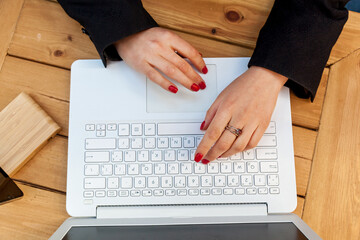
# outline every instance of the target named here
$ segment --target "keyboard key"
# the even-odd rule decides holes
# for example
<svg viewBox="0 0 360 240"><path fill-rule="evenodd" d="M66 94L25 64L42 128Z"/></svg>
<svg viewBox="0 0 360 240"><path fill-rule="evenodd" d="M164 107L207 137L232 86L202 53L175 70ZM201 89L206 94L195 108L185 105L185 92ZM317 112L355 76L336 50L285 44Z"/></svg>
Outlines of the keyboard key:
<svg viewBox="0 0 360 240"><path fill-rule="evenodd" d="M149 160L149 152L145 150L141 150L143 151L139 151L138 154L138 161L141 162L148 162Z"/></svg>
<svg viewBox="0 0 360 240"><path fill-rule="evenodd" d="M272 135L264 135L260 140L257 146L258 147L275 147L277 144L276 136Z"/></svg>
<svg viewBox="0 0 360 240"><path fill-rule="evenodd" d="M254 178L254 185L257 186L265 186L266 184L266 176L264 175L255 175Z"/></svg>
<svg viewBox="0 0 360 240"><path fill-rule="evenodd" d="M106 130L106 125L104 124L97 124L96 126L96 130L100 131L101 130Z"/></svg>
<svg viewBox="0 0 360 240"><path fill-rule="evenodd" d="M131 124L131 135L135 136L139 136L143 135L142 124L138 123L133 123L135 124Z"/></svg>
<svg viewBox="0 0 360 240"><path fill-rule="evenodd" d="M204 136L197 136L196 139L196 147L198 147L203 137Z"/></svg>
<svg viewBox="0 0 360 240"><path fill-rule="evenodd" d="M220 163L221 173L232 173L232 163L230 162L222 162Z"/></svg>
<svg viewBox="0 0 360 240"><path fill-rule="evenodd" d="M210 189L200 189L200 195L210 195Z"/></svg>
<svg viewBox="0 0 360 240"><path fill-rule="evenodd" d="M228 176L228 186L231 187L235 187L239 186L239 176L237 175L232 175Z"/></svg>
<svg viewBox="0 0 360 240"><path fill-rule="evenodd" d="M136 151L132 151L133 150L129 151L124 151L124 161L127 162L135 162L136 160Z"/></svg>
<svg viewBox="0 0 360 240"><path fill-rule="evenodd" d="M141 174L144 175L151 175L153 171L152 170L153 165L151 164L142 164L141 167Z"/></svg>
<svg viewBox="0 0 360 240"><path fill-rule="evenodd" d="M188 191L190 196L195 196L199 195L199 190L197 189L189 189Z"/></svg>
<svg viewBox="0 0 360 240"><path fill-rule="evenodd" d="M237 173L244 173L245 171L245 163L243 162L234 162L234 172Z"/></svg>
<svg viewBox="0 0 360 240"><path fill-rule="evenodd" d="M186 196L187 194L187 190L185 189L181 189L177 190L178 197L179 196Z"/></svg>
<svg viewBox="0 0 360 240"><path fill-rule="evenodd" d="M151 160L155 162L161 161L162 159L162 152L158 150L153 150L155 151L151 151Z"/></svg>
<svg viewBox="0 0 360 240"><path fill-rule="evenodd" d="M267 194L268 193L268 189L266 187L262 187L258 189L258 193L261 194Z"/></svg>
<svg viewBox="0 0 360 240"><path fill-rule="evenodd" d="M208 173L213 174L219 173L219 164L216 162L210 162L212 163L207 164Z"/></svg>
<svg viewBox="0 0 360 240"><path fill-rule="evenodd" d="M189 160L189 151L187 150L181 149L183 150L177 150L177 154L179 162L180 161L185 161Z"/></svg>
<svg viewBox="0 0 360 240"><path fill-rule="evenodd" d="M84 178L84 188L87 189L98 189L105 188L105 178Z"/></svg>
<svg viewBox="0 0 360 240"><path fill-rule="evenodd" d="M95 125L93 124L86 124L85 126L85 130L88 131L94 131L95 129Z"/></svg>
<svg viewBox="0 0 360 240"><path fill-rule="evenodd" d="M163 160L168 161L175 161L175 150L166 150L164 154L165 154L164 158L166 158Z"/></svg>
<svg viewBox="0 0 360 240"><path fill-rule="evenodd" d="M161 187L164 188L172 188L173 186L173 182L172 177L161 177Z"/></svg>
<svg viewBox="0 0 360 240"><path fill-rule="evenodd" d="M150 190L143 190L142 192L142 196L147 197L148 197L152 196L152 191Z"/></svg>
<svg viewBox="0 0 360 240"><path fill-rule="evenodd" d="M117 125L115 124L108 124L107 126L107 130L110 131L116 131L117 127Z"/></svg>
<svg viewBox="0 0 360 240"><path fill-rule="evenodd" d="M178 176L174 177L174 184L176 188L184 188L186 185L186 178L183 176Z"/></svg>
<svg viewBox="0 0 360 240"><path fill-rule="evenodd" d="M165 191L165 195L168 196L175 196L176 191L173 189L168 189L166 190Z"/></svg>
<svg viewBox="0 0 360 240"><path fill-rule="evenodd" d="M85 198L89 198L94 197L94 192L92 191L84 191L83 195Z"/></svg>
<svg viewBox="0 0 360 240"><path fill-rule="evenodd" d="M148 178L148 187L151 188L158 188L159 186L159 177L152 176Z"/></svg>
<svg viewBox="0 0 360 240"><path fill-rule="evenodd" d="M164 190L160 189L157 189L152 192L154 192L154 196L163 196L164 194Z"/></svg>
<svg viewBox="0 0 360 240"><path fill-rule="evenodd" d="M243 156L245 160L253 160L255 157L254 153L254 149L251 149L243 152Z"/></svg>
<svg viewBox="0 0 360 240"><path fill-rule="evenodd" d="M131 189L133 185L132 178L130 177L122 177L121 180L121 188L126 189ZM119 196L121 196L120 193L119 191Z"/></svg>
<svg viewBox="0 0 360 240"><path fill-rule="evenodd" d="M114 190L111 190L107 191L107 196L110 197L116 197L117 196L117 192Z"/></svg>
<svg viewBox="0 0 360 240"><path fill-rule="evenodd" d="M179 174L179 167L178 163L172 163L168 164L168 174Z"/></svg>
<svg viewBox="0 0 360 240"><path fill-rule="evenodd" d="M159 136L176 135L202 135L205 133L204 132L200 130L200 128L201 122L197 123L159 123L158 126L158 134Z"/></svg>
<svg viewBox="0 0 360 240"><path fill-rule="evenodd" d="M112 165L110 164L105 164L101 166L101 175L105 176L109 176L112 175Z"/></svg>
<svg viewBox="0 0 360 240"><path fill-rule="evenodd" d="M220 175L216 175L214 178L214 183L215 187L225 187L226 185L226 177L221 175L219 176Z"/></svg>
<svg viewBox="0 0 360 240"><path fill-rule="evenodd" d="M102 191L96 191L95 194L96 197L105 197L106 193L107 192L100 190Z"/></svg>
<svg viewBox="0 0 360 240"><path fill-rule="evenodd" d="M180 163L181 169L181 173L184 174L191 174L192 172L192 163Z"/></svg>
<svg viewBox="0 0 360 240"><path fill-rule="evenodd" d="M108 181L107 188L112 189L118 189L119 187L119 182L118 178L110 177L112 178L108 178Z"/></svg>
<svg viewBox="0 0 360 240"><path fill-rule="evenodd" d="M191 187L199 187L199 177L197 176L188 176L188 186Z"/></svg>
<svg viewBox="0 0 360 240"><path fill-rule="evenodd" d="M251 162L247 162L247 172L250 173L257 173L259 171L258 162L253 161Z"/></svg>
<svg viewBox="0 0 360 240"><path fill-rule="evenodd" d="M144 144L146 149L154 149L156 147L155 144L155 138L145 138L145 142Z"/></svg>
<svg viewBox="0 0 360 240"><path fill-rule="evenodd" d="M134 149L141 149L142 147L142 138L132 138L131 141L131 148Z"/></svg>
<svg viewBox="0 0 360 240"><path fill-rule="evenodd" d="M270 194L279 194L280 193L280 189L276 187L273 187L269 189Z"/></svg>
<svg viewBox="0 0 360 240"><path fill-rule="evenodd" d="M190 160L194 160L195 156L195 154L196 150L192 149L191 151L190 149Z"/></svg>
<svg viewBox="0 0 360 240"><path fill-rule="evenodd" d="M96 131L96 136L99 137L105 137L106 135L106 131Z"/></svg>
<svg viewBox="0 0 360 240"><path fill-rule="evenodd" d="M201 176L201 186L204 187L211 187L212 185L212 176Z"/></svg>
<svg viewBox="0 0 360 240"><path fill-rule="evenodd" d="M222 193L222 189L216 188L215 189L211 189L213 190L211 191L213 195L221 195Z"/></svg>
<svg viewBox="0 0 360 240"><path fill-rule="evenodd" d="M236 188L235 190L235 194L238 195L244 195L245 193L245 189L241 188Z"/></svg>
<svg viewBox="0 0 360 240"><path fill-rule="evenodd" d="M232 195L233 193L233 189L226 188L228 189L224 189L224 195Z"/></svg>
<svg viewBox="0 0 360 240"><path fill-rule="evenodd" d="M85 149L89 150L104 149L115 149L116 147L116 139L114 138L108 138L100 139L94 138L92 139L85 139Z"/></svg>
<svg viewBox="0 0 360 240"><path fill-rule="evenodd" d="M181 137L172 137L170 143L171 148L181 148L182 144L182 141Z"/></svg>
<svg viewBox="0 0 360 240"><path fill-rule="evenodd" d="M131 190L130 192L130 196L133 197L139 197L141 194L140 190Z"/></svg>
<svg viewBox="0 0 360 240"><path fill-rule="evenodd" d="M90 163L105 162L109 162L110 154L109 152L85 152L85 162Z"/></svg>
<svg viewBox="0 0 360 240"><path fill-rule="evenodd" d="M133 164L128 164L128 175L138 175L139 173L139 164L135 164L137 163Z"/></svg>
<svg viewBox="0 0 360 240"><path fill-rule="evenodd" d="M118 135L121 136L129 136L130 134L130 128L129 124L119 124L118 127Z"/></svg>
<svg viewBox="0 0 360 240"><path fill-rule="evenodd" d="M122 162L123 160L123 152L121 151L113 151L112 154L112 161L115 162Z"/></svg>
<svg viewBox="0 0 360 240"><path fill-rule="evenodd" d="M130 145L129 143L129 139L127 138L120 138L119 141L119 145L118 143L119 149L129 149Z"/></svg>
<svg viewBox="0 0 360 240"><path fill-rule="evenodd" d="M276 162L260 162L260 171L264 173L273 173L278 172L278 163Z"/></svg>
<svg viewBox="0 0 360 240"><path fill-rule="evenodd" d="M194 148L195 146L195 138L193 137L184 137L184 147L187 148Z"/></svg>
<svg viewBox="0 0 360 240"><path fill-rule="evenodd" d="M205 165L201 163L195 163L194 168L195 168L194 171L196 174L202 174L206 172L206 165Z"/></svg>
<svg viewBox="0 0 360 240"><path fill-rule="evenodd" d="M168 148L169 146L168 138L164 137L160 137L159 139L158 137L158 144L157 142L158 148Z"/></svg>
<svg viewBox="0 0 360 240"><path fill-rule="evenodd" d="M124 164L115 164L114 167L114 174L117 175L125 175L126 171L126 165Z"/></svg>
<svg viewBox="0 0 360 240"><path fill-rule="evenodd" d="M85 176L95 176L99 175L99 165L85 165Z"/></svg>
<svg viewBox="0 0 360 240"><path fill-rule="evenodd" d="M277 159L277 149L261 148L257 149L256 150L257 159L262 160L271 159L269 160Z"/></svg>
<svg viewBox="0 0 360 240"><path fill-rule="evenodd" d="M255 195L257 192L256 193L256 188L247 188L246 191L247 194L251 195Z"/></svg>
<svg viewBox="0 0 360 240"><path fill-rule="evenodd" d="M156 163L154 166L154 171L156 175L165 174L166 169L164 168L166 168L165 164L161 163Z"/></svg>
<svg viewBox="0 0 360 240"><path fill-rule="evenodd" d="M129 196L129 192L126 190L120 190L118 191L119 197L128 197Z"/></svg>
<svg viewBox="0 0 360 240"><path fill-rule="evenodd" d="M241 178L241 185L244 186L252 186L252 176L250 175L242 175Z"/></svg>
<svg viewBox="0 0 360 240"><path fill-rule="evenodd" d="M265 134L275 134L276 132L276 126L274 121L271 121L269 124L268 128L266 129Z"/></svg>
<svg viewBox="0 0 360 240"><path fill-rule="evenodd" d="M134 187L137 188L145 188L146 184L146 182L145 177L135 177L134 180Z"/></svg>
<svg viewBox="0 0 360 240"><path fill-rule="evenodd" d="M145 125L144 123L145 132L145 136L154 136L156 132L155 125L154 123L146 123Z"/></svg>
<svg viewBox="0 0 360 240"><path fill-rule="evenodd" d="M230 157L231 160L240 160L241 158L241 152L237 153L231 156Z"/></svg>
<svg viewBox="0 0 360 240"><path fill-rule="evenodd" d="M268 175L267 178L269 187L270 186L275 186L279 185L279 176L277 175Z"/></svg>

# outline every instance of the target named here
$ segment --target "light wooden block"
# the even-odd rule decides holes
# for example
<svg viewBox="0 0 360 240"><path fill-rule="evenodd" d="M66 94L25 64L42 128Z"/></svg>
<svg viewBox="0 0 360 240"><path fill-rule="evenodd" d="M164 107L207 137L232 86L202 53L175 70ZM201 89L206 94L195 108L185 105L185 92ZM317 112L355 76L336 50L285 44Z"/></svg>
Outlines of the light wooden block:
<svg viewBox="0 0 360 240"><path fill-rule="evenodd" d="M12 176L30 159L46 144L48 140L56 135L56 133L60 131L60 127L50 118L30 96L25 93L20 93L13 101L0 112L0 165L8 175Z"/></svg>

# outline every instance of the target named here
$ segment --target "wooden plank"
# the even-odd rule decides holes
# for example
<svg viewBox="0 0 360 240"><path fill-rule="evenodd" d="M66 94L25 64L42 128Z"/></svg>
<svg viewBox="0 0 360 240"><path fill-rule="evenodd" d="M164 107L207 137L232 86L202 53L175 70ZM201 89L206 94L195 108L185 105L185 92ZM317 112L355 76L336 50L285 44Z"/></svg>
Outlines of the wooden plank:
<svg viewBox="0 0 360 240"><path fill-rule="evenodd" d="M330 72L327 92L325 100L314 158L303 218L323 239L360 239L360 200L359 196L360 188L360 123L359 119L360 115L360 64L360 50L357 51L335 64L330 68Z"/></svg>
<svg viewBox="0 0 360 240"><path fill-rule="evenodd" d="M2 67L6 55L8 51L9 45L13 36L17 22L23 5L24 0L12 0L10 1L0 1L0 24L1 28L0 35L0 72Z"/></svg>
<svg viewBox="0 0 360 240"><path fill-rule="evenodd" d="M307 188L310 174L312 161L311 160L299 157L295 157L295 164L296 178L297 194L305 197L306 195Z"/></svg>
<svg viewBox="0 0 360 240"><path fill-rule="evenodd" d="M293 126L294 149L295 156L311 160L313 156L317 134L317 132L312 130L307 129L295 126Z"/></svg>
<svg viewBox="0 0 360 240"><path fill-rule="evenodd" d="M329 69L325 67L320 84L317 91L316 96L313 102L310 101L310 99L303 99L296 97L291 91L291 100L292 120L293 124L316 130L319 126L321 113L325 94L326 90Z"/></svg>
<svg viewBox="0 0 360 240"><path fill-rule="evenodd" d="M347 23L346 23L342 32L333 48L329 59L327 64L329 65L333 64L343 58L347 56L351 53L358 49L360 49L360 13L349 11L349 17Z"/></svg>
<svg viewBox="0 0 360 240"><path fill-rule="evenodd" d="M297 215L301 218L303 213L304 203L305 199L301 197L297 197L297 206L294 212L293 213Z"/></svg>
<svg viewBox="0 0 360 240"><path fill-rule="evenodd" d="M69 17L68 17L59 4L52 2L41 0L26 0L24 6L12 43L9 50L9 54L69 69L73 61L80 59L99 58L99 57L89 37L81 32L81 26ZM238 46L208 39L186 33L176 32L183 38L195 46L205 57L213 57L226 56L230 57L239 56L251 56L253 50Z"/></svg>
<svg viewBox="0 0 360 240"><path fill-rule="evenodd" d="M23 92L22 92L8 105L0 112L0 147L0 165L9 176L11 177L47 143L49 139L55 136L60 131L60 127L48 116L30 96Z"/></svg>
<svg viewBox="0 0 360 240"><path fill-rule="evenodd" d="M68 216L65 209L65 195L35 188L18 183L17 184L24 193L24 198L0 206L0 233L1 239L48 239L56 230Z"/></svg>

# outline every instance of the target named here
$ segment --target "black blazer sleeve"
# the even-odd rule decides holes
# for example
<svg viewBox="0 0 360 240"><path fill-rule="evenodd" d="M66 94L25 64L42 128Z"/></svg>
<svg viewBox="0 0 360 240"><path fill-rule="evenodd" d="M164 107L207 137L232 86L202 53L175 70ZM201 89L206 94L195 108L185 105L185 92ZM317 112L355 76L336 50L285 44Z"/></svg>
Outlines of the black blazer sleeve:
<svg viewBox="0 0 360 240"><path fill-rule="evenodd" d="M147 29L158 26L154 20L143 7L141 0L57 0L61 5L69 16L73 18L81 24L86 29L82 30L89 35L95 46L105 66L106 66L106 59L115 60L121 60L113 44L115 42L123 38Z"/></svg>
<svg viewBox="0 0 360 240"><path fill-rule="evenodd" d="M249 63L249 67L254 65L266 68L285 76L289 79L286 85L290 87L297 96L305 98L309 97L313 100L320 82L322 73L330 54L331 50L342 30L343 26L347 20L348 16L348 12L344 7L347 1L335 0L275 0L273 7L267 20L260 32L254 52Z"/></svg>

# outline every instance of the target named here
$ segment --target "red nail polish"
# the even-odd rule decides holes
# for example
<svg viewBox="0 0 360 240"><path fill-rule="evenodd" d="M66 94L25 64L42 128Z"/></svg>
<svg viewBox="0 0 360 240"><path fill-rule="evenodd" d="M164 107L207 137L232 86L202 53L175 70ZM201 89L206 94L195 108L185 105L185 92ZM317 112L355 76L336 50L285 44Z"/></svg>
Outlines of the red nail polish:
<svg viewBox="0 0 360 240"><path fill-rule="evenodd" d="M208 164L210 161L206 159L203 159L202 162L204 164Z"/></svg>
<svg viewBox="0 0 360 240"><path fill-rule="evenodd" d="M206 88L206 86L205 82L200 82L199 85L200 89L202 89L202 90Z"/></svg>
<svg viewBox="0 0 360 240"><path fill-rule="evenodd" d="M209 71L208 70L206 66L202 69L202 73L205 74Z"/></svg>
<svg viewBox="0 0 360 240"><path fill-rule="evenodd" d="M202 57L203 56L202 53L199 52L199 53L201 56Z"/></svg>
<svg viewBox="0 0 360 240"><path fill-rule="evenodd" d="M177 93L178 89L178 88L172 85L170 85L168 89L170 89L168 90L174 93Z"/></svg>
<svg viewBox="0 0 360 240"><path fill-rule="evenodd" d="M198 85L194 83L191 87L192 90L196 92L199 91L200 88L199 85Z"/></svg>
<svg viewBox="0 0 360 240"><path fill-rule="evenodd" d="M205 123L205 121L203 121L200 127L200 130L203 130Z"/></svg>
<svg viewBox="0 0 360 240"><path fill-rule="evenodd" d="M202 160L203 155L201 153L197 153L194 160L196 162L200 162L201 158Z"/></svg>

